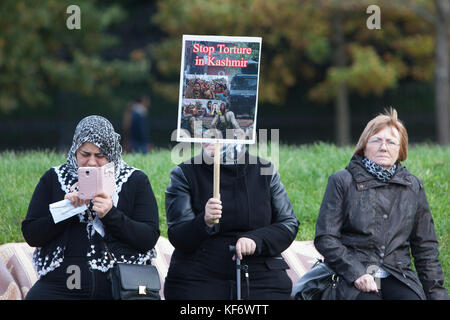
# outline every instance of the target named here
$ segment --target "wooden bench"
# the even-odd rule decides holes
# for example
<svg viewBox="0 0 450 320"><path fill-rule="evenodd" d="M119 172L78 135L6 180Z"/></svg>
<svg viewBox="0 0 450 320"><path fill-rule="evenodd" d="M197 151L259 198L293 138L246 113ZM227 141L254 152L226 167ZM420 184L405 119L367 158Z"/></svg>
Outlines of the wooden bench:
<svg viewBox="0 0 450 320"><path fill-rule="evenodd" d="M38 279L32 264L32 255L35 249L26 243L7 243L0 246L0 300L23 300L31 287ZM294 241L291 246L282 253L284 258L290 267L287 271L291 279L294 285L302 275L309 270L312 265L317 259L322 257L315 248L312 241ZM167 238L160 237L156 245L157 257L151 263L157 267L161 281L161 288L163 288L164 282L169 266L172 253L174 249ZM160 290L161 298L164 300L163 289Z"/></svg>

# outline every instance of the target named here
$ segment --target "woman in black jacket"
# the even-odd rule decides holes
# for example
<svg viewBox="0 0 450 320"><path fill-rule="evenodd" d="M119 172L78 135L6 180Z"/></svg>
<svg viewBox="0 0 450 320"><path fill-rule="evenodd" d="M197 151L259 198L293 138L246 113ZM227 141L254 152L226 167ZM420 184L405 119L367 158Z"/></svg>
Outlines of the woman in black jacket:
<svg viewBox="0 0 450 320"><path fill-rule="evenodd" d="M229 250L229 245L235 245L238 258L243 258L242 265L246 266L249 277L248 285L245 279L245 273L242 273L242 298L247 299L289 299L293 284L285 271L288 267L281 254L295 239L298 229L298 222L279 176L270 164L262 164L260 159L249 155L243 145L224 145L223 154L225 159L220 169L220 189L221 201L212 198L213 184L213 166L209 149L205 148L201 155L177 166L171 171L171 180L166 191L166 208L169 240L175 248L165 282L164 293L166 299L212 299L221 300L236 299L236 268L233 255ZM218 224L214 224L214 219L220 219Z"/></svg>
<svg viewBox="0 0 450 320"><path fill-rule="evenodd" d="M144 264L148 262L154 254L154 247L159 237L158 211L156 202L148 177L141 171L129 166L122 160L121 153L122 149L119 142L120 137L107 119L99 116L90 116L81 120L76 128L71 149L69 151L66 163L52 168L45 173L37 185L29 205L27 215L22 224L23 235L28 244L36 248L33 256L33 260L39 279L27 294L26 299L111 299L111 285L107 271L117 262ZM115 193L111 196L103 192L96 194L92 200L80 200L77 189L78 167L100 167L109 163L114 163L116 188ZM72 217L56 223L49 209L49 205L67 198L67 207L71 208L86 204L88 209ZM105 243L109 251L105 250Z"/></svg>
<svg viewBox="0 0 450 320"><path fill-rule="evenodd" d="M438 255L438 244L422 181L410 173L400 162L406 160L408 148L408 139L406 130L398 119L396 110L391 110L385 114L376 117L368 123L359 140L352 159L346 169L330 175L316 225L315 246L324 257L326 262L340 278L336 291L338 299L410 300L417 299L447 299L448 295L443 285L444 277ZM414 258L414 262L418 275L410 268L410 251Z"/></svg>

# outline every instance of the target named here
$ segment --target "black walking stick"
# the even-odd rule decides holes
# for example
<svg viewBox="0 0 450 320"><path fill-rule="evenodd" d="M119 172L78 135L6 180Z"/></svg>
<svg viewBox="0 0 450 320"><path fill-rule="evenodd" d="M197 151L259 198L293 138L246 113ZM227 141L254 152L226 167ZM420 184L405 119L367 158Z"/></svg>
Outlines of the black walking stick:
<svg viewBox="0 0 450 320"><path fill-rule="evenodd" d="M236 278L237 296L237 300L242 300L241 295L241 270L244 270L247 288L247 299L249 296L249 282L248 267L246 264L242 265L240 259L237 257L236 252L236 247L231 245L230 244L229 249L230 252L235 254L236 268Z"/></svg>
<svg viewBox="0 0 450 320"><path fill-rule="evenodd" d="M237 300L241 300L241 263L239 258L237 257L236 252L236 247L231 245L230 244L229 249L230 252L235 254L236 264L236 278L237 296Z"/></svg>

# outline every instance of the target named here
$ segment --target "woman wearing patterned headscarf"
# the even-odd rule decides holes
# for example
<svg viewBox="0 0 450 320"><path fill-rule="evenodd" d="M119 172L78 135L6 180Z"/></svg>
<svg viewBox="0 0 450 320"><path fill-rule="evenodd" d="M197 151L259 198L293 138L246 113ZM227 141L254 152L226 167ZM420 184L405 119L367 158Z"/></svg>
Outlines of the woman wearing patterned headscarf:
<svg viewBox="0 0 450 320"><path fill-rule="evenodd" d="M45 173L40 180L31 199L26 217L22 224L23 235L28 244L36 248L33 256L33 260L39 279L27 294L26 299L111 299L111 285L107 272L117 262L140 264L148 263L154 255L154 247L160 235L157 204L149 180L145 173L128 165L122 160L120 138L109 121L101 116L90 116L81 120L76 128L72 144L68 154L66 163L52 168ZM100 167L109 163L114 163L115 181L115 192L112 196L100 191L91 201L80 200L77 187L79 167ZM86 203L87 209L83 212L55 224L49 209L49 205L67 198L76 207ZM105 243L109 251L105 250Z"/></svg>
<svg viewBox="0 0 450 320"><path fill-rule="evenodd" d="M427 201L422 181L410 173L400 162L406 160L408 149L408 138L406 129L398 119L396 110L391 110L372 119L367 125L361 136L349 165L344 169L330 176L316 224L315 247L324 257L326 262L340 277L335 291L337 299L382 300L399 300L444 299L448 298L444 283L442 267L438 257L438 246L432 217ZM414 262L418 276L410 267L411 263L410 252L414 258Z"/></svg>

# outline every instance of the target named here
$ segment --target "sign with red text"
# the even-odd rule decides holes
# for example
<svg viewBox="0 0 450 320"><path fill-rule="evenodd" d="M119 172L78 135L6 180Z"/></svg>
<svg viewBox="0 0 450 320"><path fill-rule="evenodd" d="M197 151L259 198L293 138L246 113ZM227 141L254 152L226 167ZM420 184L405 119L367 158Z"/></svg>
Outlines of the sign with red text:
<svg viewBox="0 0 450 320"><path fill-rule="evenodd" d="M260 61L262 39L257 37L207 36L183 35L183 42L181 60L178 122L177 131L177 141L186 142L215 142L228 143L233 142L251 144L255 143Z"/></svg>

